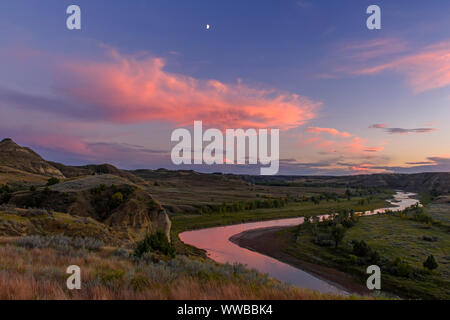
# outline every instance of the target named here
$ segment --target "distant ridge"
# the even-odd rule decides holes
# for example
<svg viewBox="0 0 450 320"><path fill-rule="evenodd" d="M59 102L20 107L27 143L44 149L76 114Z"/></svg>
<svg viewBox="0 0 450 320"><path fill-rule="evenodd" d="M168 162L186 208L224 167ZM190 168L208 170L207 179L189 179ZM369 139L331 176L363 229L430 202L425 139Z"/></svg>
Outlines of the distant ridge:
<svg viewBox="0 0 450 320"><path fill-rule="evenodd" d="M399 189L416 192L427 192L437 194L448 194L450 191L450 172L423 172L425 173L404 174L388 173L363 175L341 176L249 176L240 176L246 181L257 184L280 185L287 184L307 186L315 185L316 186L344 187L348 186L355 187L370 187Z"/></svg>
<svg viewBox="0 0 450 320"><path fill-rule="evenodd" d="M63 164L49 161L48 163L62 172L66 178L72 178L82 176L100 174L112 174L126 179L134 183L145 183L145 181L139 177L125 170L121 170L110 164L89 165L81 166L67 166Z"/></svg>
<svg viewBox="0 0 450 320"><path fill-rule="evenodd" d="M343 176L266 176L237 175L231 174L224 175L210 174L202 174L189 170L168 170L164 169L154 170L139 170L129 171L119 169L110 164L75 166L67 166L56 162L46 161L38 154L29 148L18 146L10 137L0 141L0 173L8 168L46 177L71 178L101 174L111 174L126 179L131 182L142 185L146 185L151 181L159 180L163 181L170 178L178 177L190 185L198 183L207 185L211 183L220 183L221 179L232 179L236 181L244 181L248 183L275 185L279 184L284 185L289 184L301 186L315 185L330 186L376 187L406 190L416 192L427 192L437 194L448 194L450 190L450 172L406 174L397 174L393 173Z"/></svg>

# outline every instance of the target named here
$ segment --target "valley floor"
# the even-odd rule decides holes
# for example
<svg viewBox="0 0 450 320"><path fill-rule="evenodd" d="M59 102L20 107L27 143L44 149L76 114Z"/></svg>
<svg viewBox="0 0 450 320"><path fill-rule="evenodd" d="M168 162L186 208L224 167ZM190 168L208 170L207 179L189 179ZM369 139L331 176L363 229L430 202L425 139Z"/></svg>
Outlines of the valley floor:
<svg viewBox="0 0 450 320"><path fill-rule="evenodd" d="M365 197L354 197L350 199L342 199L338 202L334 201L322 201L318 205L308 201L300 203L294 202L288 203L285 207L279 208L257 209L258 210L208 214L180 214L171 216L172 226L172 239L179 252L204 256L203 251L184 245L179 239L178 234L185 231L206 228L242 223L287 218L327 214L345 209L352 209L358 212L367 211L390 206L386 200L391 198L391 194L377 194L371 201L364 204L360 203Z"/></svg>

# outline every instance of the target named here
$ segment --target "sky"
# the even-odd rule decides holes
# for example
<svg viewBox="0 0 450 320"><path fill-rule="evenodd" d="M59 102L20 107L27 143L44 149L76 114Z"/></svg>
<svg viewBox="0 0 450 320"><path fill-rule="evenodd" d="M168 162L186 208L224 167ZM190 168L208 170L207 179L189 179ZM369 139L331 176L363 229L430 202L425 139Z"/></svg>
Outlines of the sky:
<svg viewBox="0 0 450 320"><path fill-rule="evenodd" d="M124 169L150 168L189 169L205 172L257 173L260 166L244 165L208 165L174 166L169 153L174 145L170 138L173 130L181 127L192 129L194 120L201 120L205 128L280 129L280 174L313 175L332 175L450 171L450 12L450 2L445 0L421 1L412 0L378 1L350 0L336 1L314 0L198 0L194 1L56 0L5 0L0 3L0 138L10 137L20 144L34 149L46 159L72 165L95 163L110 163ZM381 7L381 30L368 30L366 8L373 3ZM68 30L66 9L71 3L81 7L81 30Z"/></svg>

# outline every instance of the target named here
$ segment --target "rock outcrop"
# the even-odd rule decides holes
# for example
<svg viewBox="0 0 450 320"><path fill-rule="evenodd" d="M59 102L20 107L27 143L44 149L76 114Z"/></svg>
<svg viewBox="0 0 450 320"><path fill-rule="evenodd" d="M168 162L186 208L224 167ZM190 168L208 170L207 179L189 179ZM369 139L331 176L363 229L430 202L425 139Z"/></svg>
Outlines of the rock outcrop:
<svg viewBox="0 0 450 320"><path fill-rule="evenodd" d="M115 232L118 238L135 241L143 239L146 234L162 230L170 240L170 232L171 222L165 210L147 191L123 178L108 174L103 175L88 176L77 179L73 179L54 185L49 188L40 188L35 191L24 191L14 194L9 202L12 205L24 208L35 207L67 213L73 216L91 218L103 224Z"/></svg>

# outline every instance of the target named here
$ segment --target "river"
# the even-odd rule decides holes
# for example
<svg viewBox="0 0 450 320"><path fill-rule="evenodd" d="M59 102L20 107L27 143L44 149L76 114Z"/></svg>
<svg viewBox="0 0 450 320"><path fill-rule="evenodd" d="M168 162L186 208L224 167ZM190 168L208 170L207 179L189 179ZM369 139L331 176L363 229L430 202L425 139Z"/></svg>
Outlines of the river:
<svg viewBox="0 0 450 320"><path fill-rule="evenodd" d="M203 229L184 232L179 235L180 239L185 243L206 251L208 257L220 263L239 263L244 264L283 282L291 284L298 287L314 290L326 293L335 293L346 294L347 292L311 274L265 255L240 247L228 240L233 236L242 232L254 229L273 227L294 226L303 223L303 217L282 219L240 224L226 226ZM372 211L368 211L363 214L367 215L378 214L387 210L402 210L412 205L416 204L418 200L412 198L415 194L398 191L394 196L394 200L388 201L395 207L377 209Z"/></svg>

